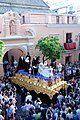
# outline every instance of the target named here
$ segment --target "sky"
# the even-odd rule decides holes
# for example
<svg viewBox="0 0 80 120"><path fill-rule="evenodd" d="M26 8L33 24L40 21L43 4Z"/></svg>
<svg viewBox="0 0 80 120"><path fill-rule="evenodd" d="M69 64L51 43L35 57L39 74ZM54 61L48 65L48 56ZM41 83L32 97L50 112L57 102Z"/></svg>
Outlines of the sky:
<svg viewBox="0 0 80 120"><path fill-rule="evenodd" d="M50 3L50 4L59 2L66 1L73 2L78 3L76 2L80 3L80 0L55 0L57 1L53 0L42 0L49 3Z"/></svg>
<svg viewBox="0 0 80 120"><path fill-rule="evenodd" d="M55 7L61 4L65 5L70 4L80 4L80 0L44 0L45 3L46 1L51 8L54 6Z"/></svg>

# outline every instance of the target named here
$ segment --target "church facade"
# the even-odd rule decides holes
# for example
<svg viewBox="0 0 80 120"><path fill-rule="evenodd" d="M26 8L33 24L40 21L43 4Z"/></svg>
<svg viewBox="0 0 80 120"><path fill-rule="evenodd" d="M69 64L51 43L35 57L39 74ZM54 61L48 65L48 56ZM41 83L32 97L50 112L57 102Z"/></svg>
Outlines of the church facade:
<svg viewBox="0 0 80 120"><path fill-rule="evenodd" d="M13 58L15 60L18 62L20 55L22 54L26 55L28 51L29 52L32 58L36 55L38 56L38 55L42 56L41 52L38 51L40 50L36 50L35 47L39 39L44 36L57 36L59 39L62 45L64 45L65 49L61 56L61 59L56 61L58 62L56 63L62 62L60 63L64 64L69 61L72 62L74 62L80 60L80 21L80 17L75 15L65 15L59 14L61 15L51 13L48 6L41 0L40 0L37 2L37 0L33 0L32 4L31 5L30 0L23 0L22 5L20 1L16 3L14 2L10 3L10 2L11 1L7 0L7 2L3 1L4 2L0 1L2 5L4 5L5 6L2 8L0 6L0 9L2 9L2 12L0 15L0 39L4 41L5 45L3 52L3 58L4 59L0 60L0 73L3 74L3 61L6 59L8 59L10 63L11 62ZM40 3L39 5L38 3L39 1ZM4 7L7 8L5 10ZM72 40L71 41L71 42L68 41Z"/></svg>

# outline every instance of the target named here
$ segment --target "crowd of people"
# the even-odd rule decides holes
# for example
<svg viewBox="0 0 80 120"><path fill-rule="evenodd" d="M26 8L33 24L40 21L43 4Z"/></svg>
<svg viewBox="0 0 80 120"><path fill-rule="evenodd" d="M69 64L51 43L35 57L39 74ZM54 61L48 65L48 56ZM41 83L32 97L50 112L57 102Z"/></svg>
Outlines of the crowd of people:
<svg viewBox="0 0 80 120"><path fill-rule="evenodd" d="M65 65L64 66L60 64L60 66L53 67L54 72L63 72L64 70L64 80L66 80L68 84L67 85L65 92L64 94L63 90L59 92L59 93L54 96L53 95L53 99L49 101L48 102L46 98L44 102L43 100L40 96L36 94L36 96L30 91L27 90L23 87L21 87L11 82L10 78L8 77L13 75L13 71L11 74L5 74L5 76L0 78L0 120L80 120L80 63L79 61L74 63L70 63L70 62ZM17 93L21 98L20 105L21 103L21 111L19 115L18 111L18 105L17 103L19 99L18 99ZM28 59L29 66L27 67L30 67L31 58L29 57L29 53L25 60L27 62ZM21 63L19 63L18 66L18 70L23 68L21 64L21 68L19 68ZM35 57L33 60L33 66L35 66ZM29 68L26 68L25 71L29 70ZM24 59L23 57L21 58L20 56L20 59ZM54 97L56 96L56 98L54 101ZM21 62L21 60L18 61ZM18 112L19 116L17 114ZM24 63L26 64L25 61ZM44 94L43 97L44 99ZM61 65L61 69L60 67ZM38 59L39 61L39 58ZM24 68L24 65L23 66Z"/></svg>
<svg viewBox="0 0 80 120"><path fill-rule="evenodd" d="M80 74L80 61L74 63L70 63L70 62L65 65L64 68L64 76L66 81L67 81L73 78L74 77L79 76Z"/></svg>
<svg viewBox="0 0 80 120"><path fill-rule="evenodd" d="M23 88L18 88L21 86L18 86L14 85L8 77L4 77L0 78L0 120L33 120L80 120L80 78L75 79L74 86L73 88L73 83L70 79L68 82L70 87L69 88L69 89L67 88L65 97L61 92L57 95L57 98L55 103L54 105L52 100L50 104L46 104L46 100L45 103L38 97L35 98L37 99L33 99L34 95L31 94L30 91L25 90L25 94L24 99L23 101L24 90ZM19 93L21 95L22 101L21 113L19 117L16 117L16 111L18 110L17 107L16 103L18 99L17 97L17 93Z"/></svg>
<svg viewBox="0 0 80 120"><path fill-rule="evenodd" d="M24 103L21 108L22 108L22 113L26 113L23 115L22 114L22 119L27 120L80 120L80 78L78 78L74 80L75 81L74 83L73 81L73 80L69 80L68 82L68 86L67 87L65 96L61 93L63 92L59 92L56 97L57 97L56 102L55 100L55 104L53 104L54 98L53 96L53 100L49 103L51 104L46 104L46 100L44 104L43 102L39 97L35 100L33 100L33 98L34 96L29 93L31 92L27 92L27 95L25 96ZM75 84L73 86L73 83Z"/></svg>
<svg viewBox="0 0 80 120"><path fill-rule="evenodd" d="M8 77L4 76L5 77L1 77L0 80L0 120L12 120L10 119L14 120L15 118L16 108L17 110L16 105L16 87L12 84L11 83L10 79Z"/></svg>

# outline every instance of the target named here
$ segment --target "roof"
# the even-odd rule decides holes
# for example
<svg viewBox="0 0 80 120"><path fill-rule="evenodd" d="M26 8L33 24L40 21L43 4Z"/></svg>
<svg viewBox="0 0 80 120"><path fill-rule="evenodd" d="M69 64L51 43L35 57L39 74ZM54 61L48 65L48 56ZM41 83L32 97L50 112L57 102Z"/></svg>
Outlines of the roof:
<svg viewBox="0 0 80 120"><path fill-rule="evenodd" d="M27 11L32 12L50 12L49 7L43 0L0 0L0 13L2 13L2 14L6 12L11 10L16 12L20 13L29 12Z"/></svg>

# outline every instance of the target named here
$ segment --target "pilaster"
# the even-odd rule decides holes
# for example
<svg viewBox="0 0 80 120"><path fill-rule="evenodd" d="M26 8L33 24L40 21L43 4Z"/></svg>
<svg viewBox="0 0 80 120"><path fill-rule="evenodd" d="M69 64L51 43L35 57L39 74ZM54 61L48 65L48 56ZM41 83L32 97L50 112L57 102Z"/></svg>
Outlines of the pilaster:
<svg viewBox="0 0 80 120"><path fill-rule="evenodd" d="M3 64L2 60L0 60L0 76L4 76Z"/></svg>

